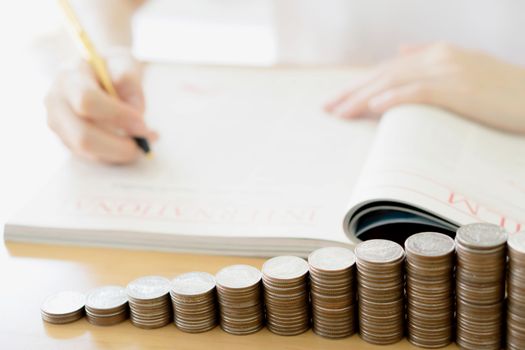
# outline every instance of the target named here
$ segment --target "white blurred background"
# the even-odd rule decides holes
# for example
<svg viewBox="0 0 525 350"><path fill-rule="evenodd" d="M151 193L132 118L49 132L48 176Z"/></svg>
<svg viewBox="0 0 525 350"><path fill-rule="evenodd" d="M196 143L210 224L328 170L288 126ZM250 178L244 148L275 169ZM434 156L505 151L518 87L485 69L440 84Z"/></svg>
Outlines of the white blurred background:
<svg viewBox="0 0 525 350"><path fill-rule="evenodd" d="M53 0L0 0L0 80L0 225L39 188L43 185L67 155L61 144L47 128L43 103L43 97L56 68L59 52L64 46L57 39L61 29L60 14ZM44 54L46 46L58 56Z"/></svg>
<svg viewBox="0 0 525 350"><path fill-rule="evenodd" d="M165 61L184 52L180 61L196 63L207 57L207 64L234 62L237 55L247 51L245 44L262 50L255 59L265 56L256 64L269 65L277 63L320 64L370 64L394 54L399 43L426 43L438 40L451 41L461 45L483 49L513 61L525 63L525 44L520 36L525 29L525 0L442 0L438 1L402 0L150 0L142 10L135 32L136 52L145 59ZM60 64L75 56L74 45L62 26L62 17L55 0L0 0L0 115L0 224L19 207L53 174L68 154L60 142L47 128L43 100L46 91ZM221 23L227 33L247 33L249 25L266 40L264 48L261 39L254 44L248 34L239 37L245 41L243 45L228 44L228 35L222 35L221 40L232 48L228 59L210 56L206 50L218 40L206 34L201 24L211 19L213 23L208 26L212 33L217 32L215 24ZM197 23L197 29L191 32L192 23ZM167 26L157 26L161 18ZM243 64L243 59L237 59L237 64Z"/></svg>

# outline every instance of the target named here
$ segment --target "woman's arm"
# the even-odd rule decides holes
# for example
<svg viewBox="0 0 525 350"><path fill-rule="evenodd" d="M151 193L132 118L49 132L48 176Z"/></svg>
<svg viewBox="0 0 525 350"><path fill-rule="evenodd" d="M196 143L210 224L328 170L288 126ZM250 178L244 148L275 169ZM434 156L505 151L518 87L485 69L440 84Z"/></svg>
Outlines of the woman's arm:
<svg viewBox="0 0 525 350"><path fill-rule="evenodd" d="M368 112L382 113L394 106L407 103L419 103L435 105L450 110L475 121L513 133L525 134L525 68L507 63L480 52L463 49L446 44L436 44L425 46L404 48L398 57L377 67L364 79L357 82L337 98L326 105L327 111L346 118L355 118Z"/></svg>

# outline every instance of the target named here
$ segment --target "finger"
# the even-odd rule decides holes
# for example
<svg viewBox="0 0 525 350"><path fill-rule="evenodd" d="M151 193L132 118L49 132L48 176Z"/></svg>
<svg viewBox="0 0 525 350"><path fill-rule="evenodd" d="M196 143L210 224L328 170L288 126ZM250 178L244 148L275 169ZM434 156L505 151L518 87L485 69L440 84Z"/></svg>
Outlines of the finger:
<svg viewBox="0 0 525 350"><path fill-rule="evenodd" d="M398 63L398 58L381 63L370 72L363 77L354 81L351 86L346 89L341 95L325 104L325 112L336 114L341 107L358 91L371 83L376 80L387 72L391 71Z"/></svg>
<svg viewBox="0 0 525 350"><path fill-rule="evenodd" d="M142 87L142 83L140 77L139 78L135 72L127 72L115 78L115 88L121 100L127 103L139 111L140 111L142 117L145 110L145 99Z"/></svg>
<svg viewBox="0 0 525 350"><path fill-rule="evenodd" d="M391 73L375 81L355 92L341 105L337 114L342 118L351 119L364 114L369 111L368 106L369 100L385 91L392 89L402 83L402 81L396 78L394 73Z"/></svg>
<svg viewBox="0 0 525 350"><path fill-rule="evenodd" d="M126 137L133 139L135 137L145 138L147 140L152 143L152 142L156 142L159 138L159 134L155 131L153 130L149 130L146 135L141 136L137 136L129 135L124 132L121 130L116 130L113 128L104 124L95 123L91 123L94 125L98 128L106 132L117 135L117 136Z"/></svg>
<svg viewBox="0 0 525 350"><path fill-rule="evenodd" d="M371 99L370 99L368 108L375 113L384 113L389 109L398 105L410 103L421 104L436 104L435 90L432 84L418 82L406 85L405 85L389 90L385 91Z"/></svg>
<svg viewBox="0 0 525 350"><path fill-rule="evenodd" d="M86 120L109 125L115 128L124 130L129 134L135 136L145 136L149 131L142 118L142 114L131 106L108 94L100 88L96 82L88 75L81 72L73 72L68 78L64 79L61 89L64 93L69 103L75 114Z"/></svg>
<svg viewBox="0 0 525 350"><path fill-rule="evenodd" d="M121 99L143 113L145 109L145 101L142 86L142 65L136 61L127 53L121 53L110 57L108 64L112 80L113 81L118 94Z"/></svg>
<svg viewBox="0 0 525 350"><path fill-rule="evenodd" d="M363 86L367 84L378 76L378 71L374 69L374 71L361 78L354 81L345 89L345 91L340 94L335 98L333 100L329 101L325 104L324 108L326 112L335 114L338 108L350 98L354 92Z"/></svg>
<svg viewBox="0 0 525 350"><path fill-rule="evenodd" d="M82 136L80 144L81 151L93 154L98 161L115 164L122 164L129 163L137 159L141 153L141 152L132 138L125 136L119 136L106 131L99 128L95 125L86 121L81 121L83 130L81 134Z"/></svg>
<svg viewBox="0 0 525 350"><path fill-rule="evenodd" d="M67 147L74 153L82 157L87 159L117 164L122 164L130 162L134 160L140 155L140 151L132 139L128 137L116 135L101 129L89 121L77 118L73 111L65 100L56 100L48 104L48 122L51 128L56 132Z"/></svg>
<svg viewBox="0 0 525 350"><path fill-rule="evenodd" d="M339 110L336 112L340 117L347 118L354 118L371 111L369 108L369 101L376 96L400 86L433 81L436 74L425 59L425 51L421 51L423 52L408 56L400 57L392 63L387 71L368 84L355 91L339 106Z"/></svg>

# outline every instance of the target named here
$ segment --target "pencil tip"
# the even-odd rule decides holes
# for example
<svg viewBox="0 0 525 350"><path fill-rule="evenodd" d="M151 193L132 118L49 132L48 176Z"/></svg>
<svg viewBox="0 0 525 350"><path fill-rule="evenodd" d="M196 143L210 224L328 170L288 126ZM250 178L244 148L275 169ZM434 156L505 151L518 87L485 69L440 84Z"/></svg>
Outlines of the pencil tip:
<svg viewBox="0 0 525 350"><path fill-rule="evenodd" d="M154 159L154 157L155 157L153 152L149 152L145 154L146 158L150 160Z"/></svg>

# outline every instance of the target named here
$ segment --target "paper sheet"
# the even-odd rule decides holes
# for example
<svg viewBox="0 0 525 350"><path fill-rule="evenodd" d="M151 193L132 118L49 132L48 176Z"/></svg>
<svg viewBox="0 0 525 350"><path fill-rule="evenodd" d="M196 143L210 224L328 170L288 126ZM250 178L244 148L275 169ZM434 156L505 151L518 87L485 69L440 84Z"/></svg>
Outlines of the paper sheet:
<svg viewBox="0 0 525 350"><path fill-rule="evenodd" d="M28 239L38 234L56 241L83 241L89 232L91 242L104 241L116 245L129 243L126 232L133 232L136 240L147 241L148 233L191 237L220 237L293 238L349 242L343 231L341 223L349 197L365 160L375 132L376 122L369 120L350 122L327 116L322 110L323 103L349 81L355 73L342 70L263 70L224 68L200 68L153 65L146 70L146 90L148 105L148 122L160 132L161 140L153 146L155 157L152 161L144 159L133 165L118 167L90 164L72 159L38 198L10 222L10 226L49 228L45 234L26 229ZM11 235L6 228L6 238L24 237L23 228Z"/></svg>

